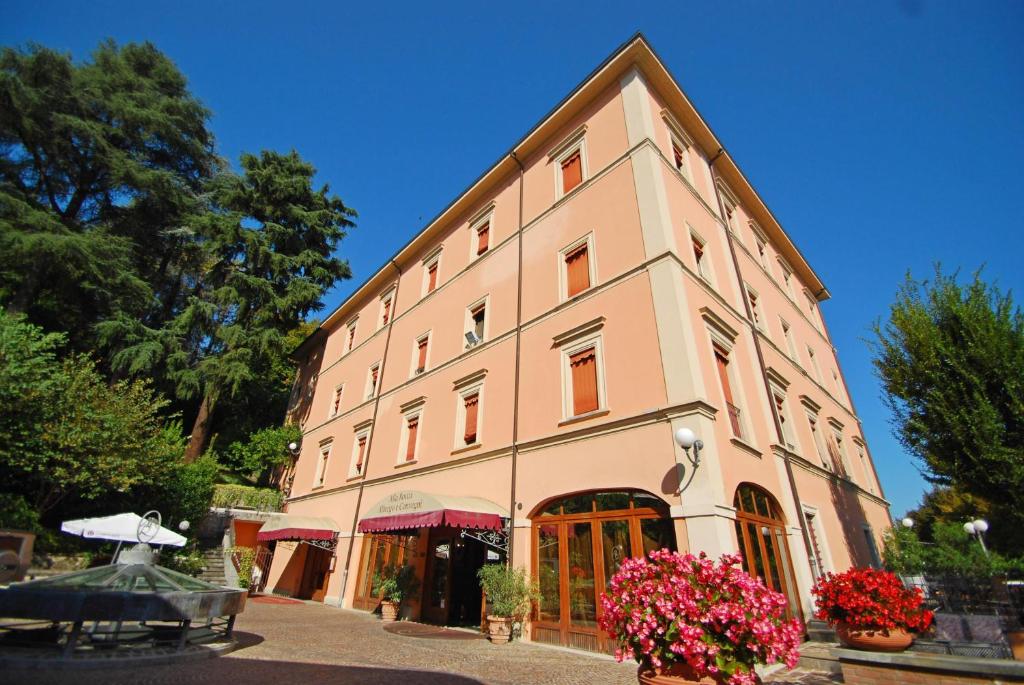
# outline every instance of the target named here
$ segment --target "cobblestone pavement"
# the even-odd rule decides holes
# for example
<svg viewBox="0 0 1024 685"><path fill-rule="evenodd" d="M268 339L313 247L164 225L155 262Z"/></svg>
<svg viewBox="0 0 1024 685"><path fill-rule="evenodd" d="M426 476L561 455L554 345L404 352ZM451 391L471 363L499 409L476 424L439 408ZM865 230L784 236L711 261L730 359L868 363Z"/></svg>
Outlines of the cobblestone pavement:
<svg viewBox="0 0 1024 685"><path fill-rule="evenodd" d="M242 646L229 655L183 664L46 672L35 670L7 670L0 679L4 683L107 685L114 683L137 683L141 685L288 685L298 683L361 685L513 685L549 684L556 685L630 685L636 683L635 664L620 664L609 658L518 642L498 647L484 640L425 639L384 631L377 616L315 604L273 605L250 602L236 624L236 636ZM825 675L796 671L785 675L774 673L767 682L809 685L834 685Z"/></svg>

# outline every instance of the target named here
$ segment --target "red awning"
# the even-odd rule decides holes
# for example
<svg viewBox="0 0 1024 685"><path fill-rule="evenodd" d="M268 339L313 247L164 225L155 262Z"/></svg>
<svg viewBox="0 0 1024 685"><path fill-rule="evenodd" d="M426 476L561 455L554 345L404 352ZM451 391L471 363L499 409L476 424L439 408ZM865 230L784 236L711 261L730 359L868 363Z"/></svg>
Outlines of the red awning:
<svg viewBox="0 0 1024 685"><path fill-rule="evenodd" d="M508 516L499 505L485 499L476 497L458 497L434 495L413 491L402 491L385 498L367 512L358 525L358 532L367 533L440 526L445 525L460 528L479 530L502 530L504 526L502 519Z"/></svg>
<svg viewBox="0 0 1024 685"><path fill-rule="evenodd" d="M264 524L257 534L257 541L288 540L332 540L336 538L340 529L332 519L325 517L313 517L283 514L276 516Z"/></svg>

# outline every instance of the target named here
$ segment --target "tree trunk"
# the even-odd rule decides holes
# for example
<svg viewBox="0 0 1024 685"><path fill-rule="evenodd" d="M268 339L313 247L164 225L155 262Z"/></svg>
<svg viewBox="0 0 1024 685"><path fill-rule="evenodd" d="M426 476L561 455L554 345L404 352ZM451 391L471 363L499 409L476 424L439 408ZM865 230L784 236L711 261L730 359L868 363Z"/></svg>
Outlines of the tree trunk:
<svg viewBox="0 0 1024 685"><path fill-rule="evenodd" d="M203 452L207 444L215 406L215 400L208 392L203 398L191 432L184 456L185 463L194 462Z"/></svg>

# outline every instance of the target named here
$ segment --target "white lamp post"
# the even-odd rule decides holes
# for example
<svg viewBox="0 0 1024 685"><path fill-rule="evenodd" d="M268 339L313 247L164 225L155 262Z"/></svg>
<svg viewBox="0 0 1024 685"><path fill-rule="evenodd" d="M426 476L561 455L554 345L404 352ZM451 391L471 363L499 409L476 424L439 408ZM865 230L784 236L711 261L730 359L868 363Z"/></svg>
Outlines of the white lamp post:
<svg viewBox="0 0 1024 685"><path fill-rule="evenodd" d="M968 522L963 525L963 528L967 534L976 537L984 553L988 555L987 547L984 542L984 533L988 531L989 525L986 520L980 518L973 521Z"/></svg>

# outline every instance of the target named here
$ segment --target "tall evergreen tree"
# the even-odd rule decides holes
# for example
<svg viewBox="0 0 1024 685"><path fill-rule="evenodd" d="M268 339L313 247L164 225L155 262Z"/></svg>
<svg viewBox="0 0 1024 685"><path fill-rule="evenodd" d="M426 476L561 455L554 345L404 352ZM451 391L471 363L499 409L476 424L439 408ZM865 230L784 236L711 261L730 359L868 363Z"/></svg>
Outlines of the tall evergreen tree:
<svg viewBox="0 0 1024 685"><path fill-rule="evenodd" d="M91 348L94 324L116 315L153 319L172 314L177 278L174 264L190 258L182 228L186 216L196 209L200 187L219 167L207 126L208 112L188 90L186 80L173 63L149 43L118 46L110 40L100 45L88 62L75 64L70 56L39 46L0 52L0 302L12 313L24 312L49 330L66 330L77 349Z"/></svg>
<svg viewBox="0 0 1024 685"><path fill-rule="evenodd" d="M939 486L955 486L959 491L995 503L1024 524L1024 316L1010 295L983 281L978 273L965 286L937 269L934 281L917 282L908 275L884 324L877 322L874 364L893 415L897 435L904 447L922 463L926 479Z"/></svg>
<svg viewBox="0 0 1024 685"><path fill-rule="evenodd" d="M326 187L313 188L314 168L293 152L286 154L264 151L258 156L246 154L241 157L242 175L223 172L208 184L208 209L193 216L189 230L199 256L194 272L181 274L187 292L181 310L166 326L156 328L136 320L109 321L103 328L105 338L122 348L114 357L114 367L138 374L163 366L178 398L200 401L185 458L195 460L207 445L213 418L222 397L237 397L258 372L286 353L288 335L305 317L322 306L322 296L337 280L351 276L347 262L332 255L356 214Z"/></svg>

